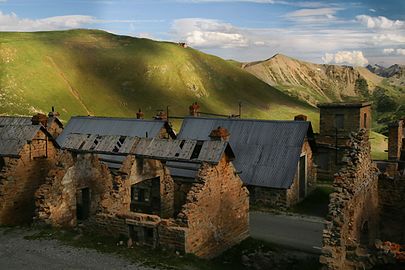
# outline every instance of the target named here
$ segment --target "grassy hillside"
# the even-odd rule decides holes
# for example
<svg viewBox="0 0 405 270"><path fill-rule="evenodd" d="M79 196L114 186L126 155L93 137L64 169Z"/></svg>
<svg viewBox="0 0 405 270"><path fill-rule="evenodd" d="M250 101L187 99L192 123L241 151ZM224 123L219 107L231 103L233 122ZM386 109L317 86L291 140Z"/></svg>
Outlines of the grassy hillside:
<svg viewBox="0 0 405 270"><path fill-rule="evenodd" d="M142 108L147 118L152 117L158 109L164 109L169 105L171 115L184 115L188 113L188 106L194 101L198 101L202 106L202 111L229 114L238 113L238 101L243 102L243 117L252 117L266 119L291 119L296 114L305 113L317 124L318 120L317 109L296 100L263 82L234 64L217 57L200 52L191 48L183 48L174 43L154 41L110 34L102 31L88 30L72 30L68 31L25 33L0 33L0 114L14 114L29 115L38 111L47 112L53 104L60 113L63 120L67 120L72 115L85 115L134 116L138 108Z"/></svg>

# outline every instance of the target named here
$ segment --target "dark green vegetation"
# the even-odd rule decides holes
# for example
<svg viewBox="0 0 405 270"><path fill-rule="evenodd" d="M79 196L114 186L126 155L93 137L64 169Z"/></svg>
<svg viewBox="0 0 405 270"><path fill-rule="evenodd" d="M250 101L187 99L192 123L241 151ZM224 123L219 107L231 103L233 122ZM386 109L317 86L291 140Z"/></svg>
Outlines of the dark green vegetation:
<svg viewBox="0 0 405 270"><path fill-rule="evenodd" d="M242 262L243 255L251 257L251 254L271 254L273 261L277 261L279 266L269 268L278 270L287 269L296 270L300 269L305 270L312 270L321 269L317 256L308 255L290 250L286 250L277 246L250 238L225 252L220 256L211 260L203 260L191 255L175 255L172 251L158 250L153 250L144 246L135 246L131 248L127 247L125 238L121 239L117 239L87 232L82 234L72 231L63 231L43 228L29 236L24 238L28 240L55 239L60 241L66 244L80 248L87 248L94 249L103 253L111 253L120 255L138 264L163 269L189 269L218 270L222 269L237 270L247 269ZM256 255L255 259L260 263L260 255ZM290 255L295 253L298 255ZM269 267L269 265L264 266Z"/></svg>
<svg viewBox="0 0 405 270"><path fill-rule="evenodd" d="M293 207L292 211L296 213L307 215L316 216L320 217L325 218L328 212L329 196L333 191L333 187L329 184L330 185L324 184L326 185L320 185L309 195L301 202Z"/></svg>
<svg viewBox="0 0 405 270"><path fill-rule="evenodd" d="M243 117L273 119L291 119L295 114L306 113L316 124L318 118L316 109L287 95L263 82L234 64L217 57L200 52L191 48L183 48L174 43L154 41L110 34L102 31L90 30L73 30L69 31L26 33L0 33L0 114L14 114L29 115L36 111L48 112L53 104L60 113L63 120L68 120L71 115L88 115L133 117L140 107L145 113L145 117L149 118L156 114L156 110L170 106L170 115L188 115L188 105L197 100L202 106L202 111L226 114L238 114L238 101L243 101Z"/></svg>

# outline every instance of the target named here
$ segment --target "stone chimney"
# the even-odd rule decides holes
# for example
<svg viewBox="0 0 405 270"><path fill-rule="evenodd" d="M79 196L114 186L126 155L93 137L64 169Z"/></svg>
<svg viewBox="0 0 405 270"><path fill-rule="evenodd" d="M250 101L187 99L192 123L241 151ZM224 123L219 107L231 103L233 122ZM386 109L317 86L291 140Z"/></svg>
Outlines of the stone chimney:
<svg viewBox="0 0 405 270"><path fill-rule="evenodd" d="M136 118L139 119L144 119L144 114L140 108L139 110L136 114Z"/></svg>
<svg viewBox="0 0 405 270"><path fill-rule="evenodd" d="M159 111L154 118L156 120L167 120L167 113L163 111Z"/></svg>
<svg viewBox="0 0 405 270"><path fill-rule="evenodd" d="M222 127L215 128L217 129L212 130L209 136L211 139L212 140L217 140L228 141L230 136L230 134L227 129Z"/></svg>
<svg viewBox="0 0 405 270"><path fill-rule="evenodd" d="M51 108L51 112L48 113L48 116L49 118L54 117L58 117L60 116L59 112L55 112L55 109L53 105Z"/></svg>
<svg viewBox="0 0 405 270"><path fill-rule="evenodd" d="M297 115L294 117L294 121L307 121L307 117L308 118L306 115L300 114L301 115Z"/></svg>
<svg viewBox="0 0 405 270"><path fill-rule="evenodd" d="M40 124L44 126L45 127L47 127L48 122L48 118L45 114L39 113L38 113L32 117L31 120L32 124L34 125L38 125Z"/></svg>
<svg viewBox="0 0 405 270"><path fill-rule="evenodd" d="M404 147L403 143L404 135L404 120L400 120L394 122L389 125L388 148L388 159L391 160L399 160L401 156L401 151Z"/></svg>
<svg viewBox="0 0 405 270"><path fill-rule="evenodd" d="M199 112L200 110L200 105L196 102L193 103L193 104L189 106L189 114L192 116L197 117L201 114Z"/></svg>

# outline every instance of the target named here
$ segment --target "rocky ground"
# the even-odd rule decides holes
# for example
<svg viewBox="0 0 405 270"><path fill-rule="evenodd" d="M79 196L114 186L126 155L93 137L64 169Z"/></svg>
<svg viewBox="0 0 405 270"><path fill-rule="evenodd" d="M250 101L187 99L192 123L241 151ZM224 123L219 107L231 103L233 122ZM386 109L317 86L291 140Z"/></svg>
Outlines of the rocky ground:
<svg viewBox="0 0 405 270"><path fill-rule="evenodd" d="M28 269L32 270L41 269L59 269L89 269L93 270L110 269L145 270L153 269L143 266L137 265L115 255L109 254L103 254L93 250L67 246L56 240L27 240L24 238L35 233L35 231L25 229L11 228L0 228L0 269L15 270L23 270Z"/></svg>

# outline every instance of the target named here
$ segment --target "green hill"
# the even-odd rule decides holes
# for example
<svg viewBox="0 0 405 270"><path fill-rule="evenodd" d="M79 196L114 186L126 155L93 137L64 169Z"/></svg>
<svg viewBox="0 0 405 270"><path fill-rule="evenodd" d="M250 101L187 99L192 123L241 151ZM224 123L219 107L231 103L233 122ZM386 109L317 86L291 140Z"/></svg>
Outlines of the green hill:
<svg viewBox="0 0 405 270"><path fill-rule="evenodd" d="M200 52L191 48L184 48L174 43L162 42L117 35L95 30L72 30L68 31L25 33L0 32L0 114L11 114L30 115L36 112L48 112L52 105L61 113L62 120L68 120L71 115L83 115L134 116L138 108L142 108L147 118L153 117L158 109L164 109L170 105L170 115L184 115L188 113L188 106L194 101L198 101L202 107L202 111L224 114L236 114L238 110L238 102L243 101L243 117L252 117L266 119L291 119L295 114L306 113L314 123L319 123L316 109L285 94L261 81L236 65L220 58Z"/></svg>

